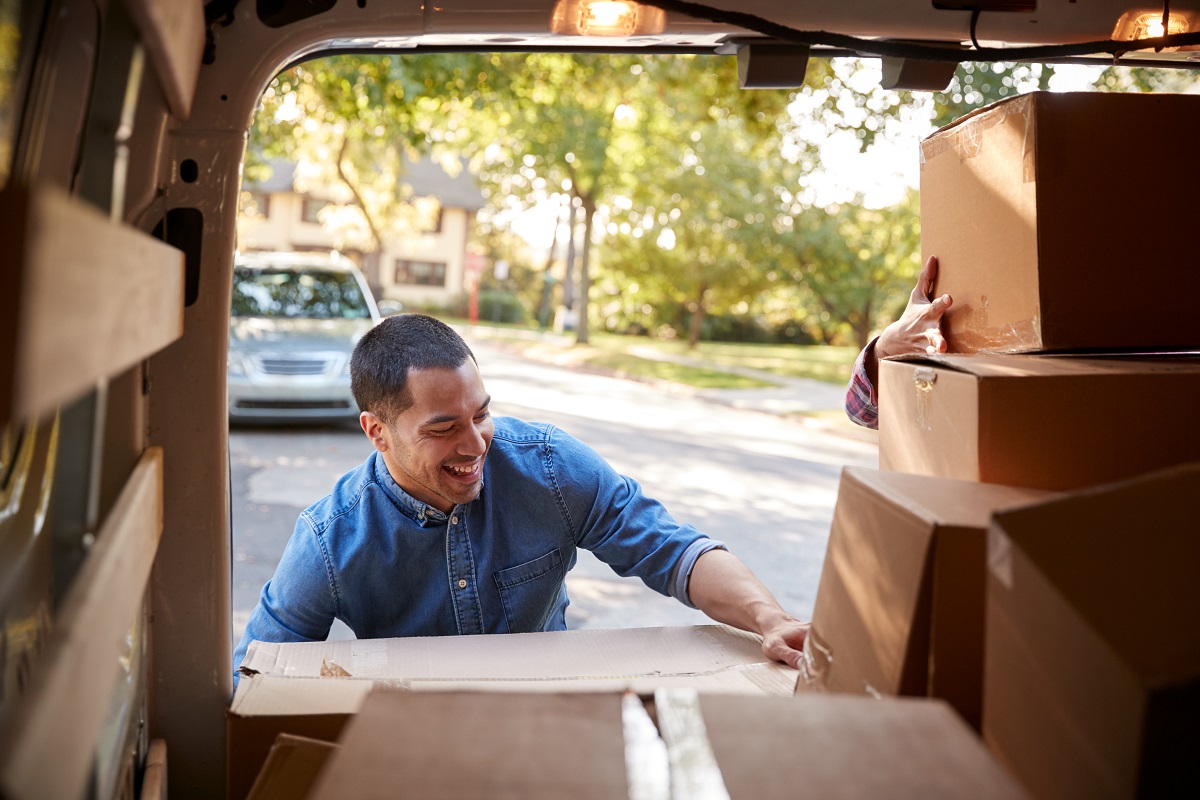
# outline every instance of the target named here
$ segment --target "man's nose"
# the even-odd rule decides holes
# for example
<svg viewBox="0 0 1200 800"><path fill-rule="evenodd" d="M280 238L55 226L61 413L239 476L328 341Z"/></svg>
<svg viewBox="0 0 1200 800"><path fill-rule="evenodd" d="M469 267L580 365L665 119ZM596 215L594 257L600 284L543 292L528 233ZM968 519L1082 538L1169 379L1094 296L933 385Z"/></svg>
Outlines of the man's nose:
<svg viewBox="0 0 1200 800"><path fill-rule="evenodd" d="M458 445L458 450L461 454L475 456L481 455L485 452L487 447L483 432L477 425L470 425L460 439Z"/></svg>

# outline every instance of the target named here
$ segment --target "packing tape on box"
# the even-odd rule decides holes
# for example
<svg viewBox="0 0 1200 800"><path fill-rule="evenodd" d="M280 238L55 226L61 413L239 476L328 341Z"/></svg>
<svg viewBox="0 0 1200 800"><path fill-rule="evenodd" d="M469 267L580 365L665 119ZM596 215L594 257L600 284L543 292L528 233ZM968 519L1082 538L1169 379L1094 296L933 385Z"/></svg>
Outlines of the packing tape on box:
<svg viewBox="0 0 1200 800"><path fill-rule="evenodd" d="M998 353L1036 350L1040 348L1040 315L998 326L990 324L988 312L988 297L982 296L977 302L970 298L961 298L956 295L954 305L946 314L954 314L953 323L949 324L946 333L947 342L950 350L959 353Z"/></svg>
<svg viewBox="0 0 1200 800"><path fill-rule="evenodd" d="M977 157L983 152L985 133L1015 118L1023 126L1022 163L1022 179L1026 184L1036 179L1035 149L1036 145L1036 120L1032 107L1036 100L1036 95L1025 95L996 105L983 108L966 115L939 130L920 143L918 161L922 164L952 150L962 161Z"/></svg>
<svg viewBox="0 0 1200 800"><path fill-rule="evenodd" d="M1011 590L1013 585L1013 564L1012 543L1006 535L992 527L987 534L988 570L994 576L1004 589Z"/></svg>
<svg viewBox="0 0 1200 800"><path fill-rule="evenodd" d="M937 380L937 370L931 367L919 366L914 369L913 376L914 387L916 395L915 411L916 417L916 425L919 430L931 431L933 416L930 410L934 385Z"/></svg>
<svg viewBox="0 0 1200 800"><path fill-rule="evenodd" d="M809 691L828 691L828 677L833 661L833 655L831 650L822 640L815 628L810 628L802 649L802 657L799 663L800 679Z"/></svg>
<svg viewBox="0 0 1200 800"><path fill-rule="evenodd" d="M637 693L625 692L622 701L622 719L629 800L730 800L723 778L708 737L698 694L694 689L660 689L654 692L654 704L657 726Z"/></svg>

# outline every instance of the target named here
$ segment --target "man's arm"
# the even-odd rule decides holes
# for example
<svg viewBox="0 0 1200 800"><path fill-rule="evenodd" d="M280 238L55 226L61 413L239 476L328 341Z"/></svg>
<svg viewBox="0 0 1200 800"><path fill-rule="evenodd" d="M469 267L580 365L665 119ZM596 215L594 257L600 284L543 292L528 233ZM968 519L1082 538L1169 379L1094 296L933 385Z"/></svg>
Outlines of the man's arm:
<svg viewBox="0 0 1200 800"><path fill-rule="evenodd" d="M947 293L937 298L932 297L938 269L937 256L931 256L925 264L911 293L908 304L901 317L890 325L860 353L847 392L845 405L847 414L852 421L870 428L877 428L877 406L878 364L880 359L907 353L938 353L946 351L947 346L940 327L942 317L952 304L952 299Z"/></svg>
<svg viewBox="0 0 1200 800"><path fill-rule="evenodd" d="M714 549L702 554L694 565L688 585L688 593L693 604L714 620L763 636L763 653L770 658L798 668L802 655L801 651L809 626L786 613L770 592L736 556L726 550Z"/></svg>
<svg viewBox="0 0 1200 800"><path fill-rule="evenodd" d="M251 613L244 633L235 651L233 662L235 686L239 676L238 669L252 641L281 642L316 641L326 639L337 612L337 605L331 589L323 558L317 545L314 532L301 516L271 580L264 586L258 603Z"/></svg>

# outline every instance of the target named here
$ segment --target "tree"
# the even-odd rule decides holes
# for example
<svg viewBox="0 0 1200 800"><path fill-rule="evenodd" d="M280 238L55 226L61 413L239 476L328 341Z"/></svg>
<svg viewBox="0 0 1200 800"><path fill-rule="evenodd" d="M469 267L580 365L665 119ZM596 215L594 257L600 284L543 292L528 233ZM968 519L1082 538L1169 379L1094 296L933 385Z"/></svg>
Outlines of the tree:
<svg viewBox="0 0 1200 800"><path fill-rule="evenodd" d="M435 202L412 203L402 181L405 163L431 152L438 143L453 141L457 127L491 89L486 85L483 55L451 54L434 57L374 56L335 56L301 64L279 75L267 89L251 127L246 171L249 178L264 178L268 159L284 157L296 164L297 188L338 187L340 195L323 220L334 229L343 246L364 250L369 261L389 237L428 226L438 211Z"/></svg>
<svg viewBox="0 0 1200 800"><path fill-rule="evenodd" d="M785 282L790 282L805 300L803 304L813 309L804 324L818 339L830 344L845 336L857 347L865 347L875 329L896 318L903 308L906 294L920 268L920 234L916 192L910 190L900 204L880 209L870 209L856 202L825 209L807 208L795 222L791 234L785 237L785 251L795 258L785 269Z"/></svg>

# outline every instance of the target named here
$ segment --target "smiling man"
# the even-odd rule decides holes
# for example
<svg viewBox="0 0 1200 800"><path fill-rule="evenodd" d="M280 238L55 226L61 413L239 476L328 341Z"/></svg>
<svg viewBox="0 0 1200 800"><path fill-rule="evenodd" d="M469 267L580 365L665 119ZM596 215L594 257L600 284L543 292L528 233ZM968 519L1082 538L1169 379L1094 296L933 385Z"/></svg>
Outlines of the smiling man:
<svg viewBox="0 0 1200 800"><path fill-rule="evenodd" d="M765 655L796 666L808 627L786 613L768 591L723 544L676 520L632 479L619 474L592 449L553 426L490 416L490 401L471 350L452 328L428 316L410 314L387 318L360 340L351 362L352 388L360 410L360 425L376 449L363 464L342 477L329 495L303 511L272 579L264 587L233 659L237 668L251 640L278 642L323 640L336 617L362 638L525 632L563 630L568 599L564 581L580 547L590 550L622 576L637 576L651 588L701 610L714 619L762 635Z"/></svg>

